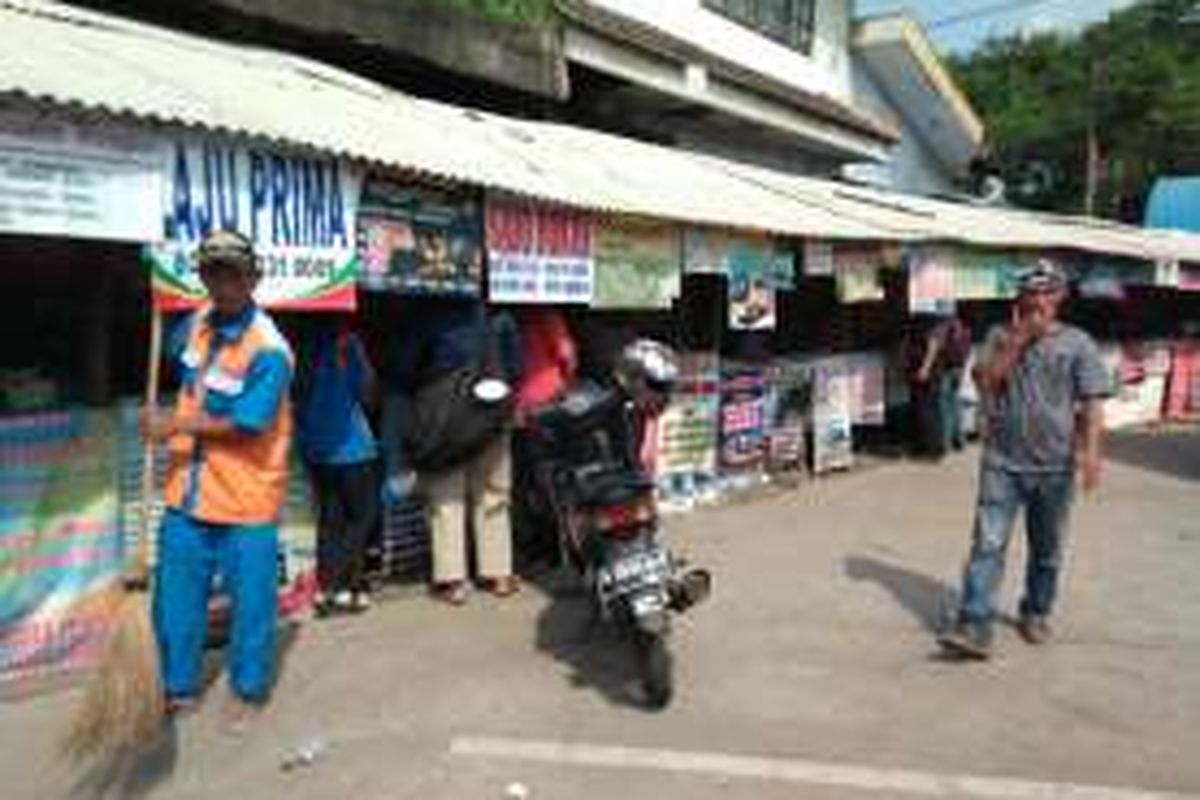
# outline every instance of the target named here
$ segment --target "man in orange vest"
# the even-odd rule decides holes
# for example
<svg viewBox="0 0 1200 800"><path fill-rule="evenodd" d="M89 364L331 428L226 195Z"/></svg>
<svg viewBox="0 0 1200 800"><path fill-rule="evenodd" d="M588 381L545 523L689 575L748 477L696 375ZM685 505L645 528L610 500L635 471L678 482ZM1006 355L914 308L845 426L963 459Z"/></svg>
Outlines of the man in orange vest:
<svg viewBox="0 0 1200 800"><path fill-rule="evenodd" d="M146 435L166 443L169 456L165 497L166 510L160 533L154 588L153 610L169 710L176 713L193 707L199 688L213 573L219 573L231 600L230 683L236 699L234 716L241 719L267 699L273 671L277 609L277 525L285 494L292 421L287 395L292 373L292 353L284 337L251 297L261 275L251 243L239 234L218 230L205 237L198 252L199 273L210 302L189 316L169 352L181 377L181 390L174 411L148 413L145 422Z"/></svg>

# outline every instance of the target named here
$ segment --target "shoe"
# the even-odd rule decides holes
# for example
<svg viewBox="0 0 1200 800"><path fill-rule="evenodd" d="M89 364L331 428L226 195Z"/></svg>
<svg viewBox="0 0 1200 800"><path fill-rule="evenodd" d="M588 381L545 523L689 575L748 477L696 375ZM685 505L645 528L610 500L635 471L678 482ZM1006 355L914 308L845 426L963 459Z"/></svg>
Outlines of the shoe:
<svg viewBox="0 0 1200 800"><path fill-rule="evenodd" d="M190 696L177 696L173 697L167 697L164 703L164 711L167 717L174 719L183 717L195 712L198 707L198 702L197 698Z"/></svg>
<svg viewBox="0 0 1200 800"><path fill-rule="evenodd" d="M977 633L973 632L968 623L960 622L951 629L940 634L937 640L939 645L947 652L956 656L976 660L987 660L991 654L990 643Z"/></svg>
<svg viewBox="0 0 1200 800"><path fill-rule="evenodd" d="M314 600L314 610L317 617L324 618L353 612L353 595L347 591L339 591L331 595L321 594Z"/></svg>
<svg viewBox="0 0 1200 800"><path fill-rule="evenodd" d="M1036 615L1022 616L1017 626L1020 635L1030 645L1041 645L1047 643L1051 637L1051 630L1045 617Z"/></svg>
<svg viewBox="0 0 1200 800"><path fill-rule="evenodd" d="M433 598L454 606L461 606L465 604L467 599L467 591L463 582L459 581L455 581L435 585L432 590Z"/></svg>
<svg viewBox="0 0 1200 800"><path fill-rule="evenodd" d="M232 695L227 701L222 713L222 726L226 734L234 736L242 736L248 733L263 711L263 703L256 701L251 701Z"/></svg>
<svg viewBox="0 0 1200 800"><path fill-rule="evenodd" d="M486 583L488 591L494 596L503 598L512 596L519 591L519 583L515 576L510 575L502 577L488 579Z"/></svg>
<svg viewBox="0 0 1200 800"><path fill-rule="evenodd" d="M361 613L370 609L372 605L372 601L369 593L364 591L353 593L350 605L350 610L355 613Z"/></svg>

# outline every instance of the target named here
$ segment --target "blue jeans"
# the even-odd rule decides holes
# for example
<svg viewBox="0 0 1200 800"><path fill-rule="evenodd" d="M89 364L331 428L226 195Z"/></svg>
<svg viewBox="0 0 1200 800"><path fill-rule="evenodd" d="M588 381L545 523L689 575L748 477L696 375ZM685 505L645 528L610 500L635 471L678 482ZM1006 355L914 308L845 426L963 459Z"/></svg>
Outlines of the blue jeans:
<svg viewBox="0 0 1200 800"><path fill-rule="evenodd" d="M1050 615L1055 599L1069 512L1074 492L1074 476L1071 470L1049 473L1020 473L985 465L981 469L972 549L963 580L963 596L960 619L972 627L978 636L988 639L995 616L994 597L1004 570L1006 550L1018 511L1024 510L1028 547L1024 594L1020 607L1021 617Z"/></svg>
<svg viewBox="0 0 1200 800"><path fill-rule="evenodd" d="M273 676L277 611L278 537L276 524L226 525L202 522L174 509L168 509L161 525L154 584L153 617L159 646L165 691L169 697L194 697L199 691L203 653L208 631L208 611L214 572L219 571L231 600L231 620L229 662L230 683L236 695L252 703L266 699Z"/></svg>
<svg viewBox="0 0 1200 800"><path fill-rule="evenodd" d="M963 446L964 440L962 421L962 409L959 395L964 371L958 368L947 368L939 378L940 429L939 433L942 450L959 449Z"/></svg>

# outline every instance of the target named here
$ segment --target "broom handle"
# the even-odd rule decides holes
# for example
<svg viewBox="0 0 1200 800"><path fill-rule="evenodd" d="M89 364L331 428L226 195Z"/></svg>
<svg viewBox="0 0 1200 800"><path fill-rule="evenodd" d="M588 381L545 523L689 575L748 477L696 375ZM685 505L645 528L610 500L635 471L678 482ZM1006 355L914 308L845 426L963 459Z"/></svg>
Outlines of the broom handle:
<svg viewBox="0 0 1200 800"><path fill-rule="evenodd" d="M146 583L148 578L149 564L149 539L151 534L152 506L155 493L155 454L156 444L152 437L147 437L144 444L141 495L141 513L133 576L135 581ZM144 399L148 415L157 413L158 389L161 362L163 315L159 306L152 299L149 357Z"/></svg>

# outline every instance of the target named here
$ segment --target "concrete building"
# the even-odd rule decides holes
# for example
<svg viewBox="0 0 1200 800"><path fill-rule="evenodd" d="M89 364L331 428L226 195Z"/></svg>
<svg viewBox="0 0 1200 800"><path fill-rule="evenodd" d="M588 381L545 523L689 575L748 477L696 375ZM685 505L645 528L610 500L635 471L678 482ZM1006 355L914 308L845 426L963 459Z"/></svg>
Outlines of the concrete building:
<svg viewBox="0 0 1200 800"><path fill-rule="evenodd" d="M856 21L851 41L853 90L856 101L888 120L901 131L900 139L883 161L851 166L845 170L845 178L918 194L956 195L965 191L971 161L978 155L984 139L984 126L934 50L924 31L912 18L902 14L893 14Z"/></svg>
<svg viewBox="0 0 1200 800"><path fill-rule="evenodd" d="M912 20L853 22L853 0L513 0L505 5L468 0L310 0L302 4L268 0L183 0L168 4L144 0L80 0L102 8L214 36L303 52L417 95L532 118L557 120L801 174L850 179L924 194L953 192L983 135L977 120Z"/></svg>

